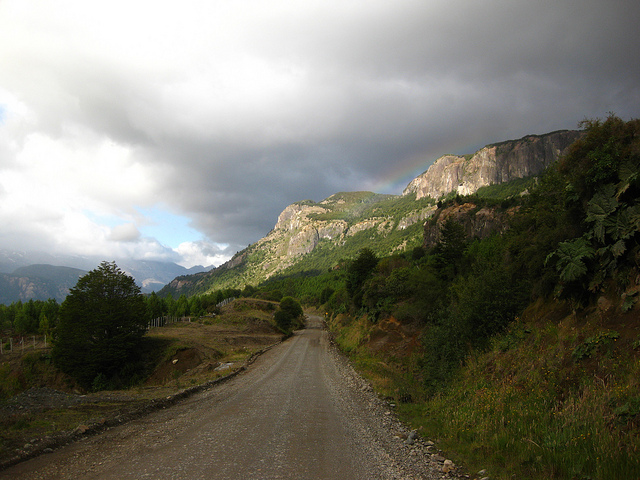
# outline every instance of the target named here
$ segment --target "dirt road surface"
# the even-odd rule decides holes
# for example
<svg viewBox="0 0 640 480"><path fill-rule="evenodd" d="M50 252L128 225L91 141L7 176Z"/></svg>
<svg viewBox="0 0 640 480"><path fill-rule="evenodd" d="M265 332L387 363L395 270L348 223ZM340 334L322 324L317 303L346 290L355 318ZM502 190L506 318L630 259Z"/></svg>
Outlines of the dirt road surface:
<svg viewBox="0 0 640 480"><path fill-rule="evenodd" d="M321 317L310 317L308 327L264 354L244 373L225 383L191 397L176 405L41 456L0 472L0 478L25 479L340 479L441 479L440 464L432 460L423 443L408 445L403 439L409 432L390 414L388 405L379 399L330 344L327 332L321 330Z"/></svg>

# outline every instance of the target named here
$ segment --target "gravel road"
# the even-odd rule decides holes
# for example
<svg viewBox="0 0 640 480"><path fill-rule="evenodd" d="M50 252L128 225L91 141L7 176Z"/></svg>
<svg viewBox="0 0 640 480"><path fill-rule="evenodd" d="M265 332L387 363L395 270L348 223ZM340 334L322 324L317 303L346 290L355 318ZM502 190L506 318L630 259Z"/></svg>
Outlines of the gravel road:
<svg viewBox="0 0 640 480"><path fill-rule="evenodd" d="M428 446L420 439L410 446L403 440L410 432L396 420L387 403L380 400L330 343L320 317L310 317L308 327L260 356L247 371L227 382L193 396L176 405L72 444L0 472L0 478L23 479L281 479L439 479L452 477L441 472L441 465L427 452Z"/></svg>

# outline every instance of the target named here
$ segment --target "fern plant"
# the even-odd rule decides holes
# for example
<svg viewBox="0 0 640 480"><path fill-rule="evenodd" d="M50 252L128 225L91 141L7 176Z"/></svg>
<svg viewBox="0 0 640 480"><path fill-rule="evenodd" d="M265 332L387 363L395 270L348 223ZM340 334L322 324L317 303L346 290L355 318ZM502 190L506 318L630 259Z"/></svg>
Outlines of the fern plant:
<svg viewBox="0 0 640 480"><path fill-rule="evenodd" d="M640 122L634 120L626 123L611 115L604 124L597 121L589 123L588 133L584 140L578 142L572 152L564 161L564 166L571 165L574 177L568 179L566 201L574 204L582 202L585 206L582 212L585 231L581 237L560 243L555 251L546 257L547 264L555 259L555 266L561 282L568 283L589 278L588 289L593 292L599 290L607 278L615 275L624 288L626 274L633 268L637 268L636 258L640 250L639 241L640 224ZM575 177L575 171L581 171L582 177Z"/></svg>

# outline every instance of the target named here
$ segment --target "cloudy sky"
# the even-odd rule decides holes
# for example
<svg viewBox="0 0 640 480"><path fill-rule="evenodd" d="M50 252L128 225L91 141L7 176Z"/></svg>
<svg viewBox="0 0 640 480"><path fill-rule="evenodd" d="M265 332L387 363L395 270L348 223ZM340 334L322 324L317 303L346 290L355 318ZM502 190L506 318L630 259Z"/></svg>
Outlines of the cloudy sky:
<svg viewBox="0 0 640 480"><path fill-rule="evenodd" d="M610 111L625 119L640 117L640 2L628 0L320 0L113 0L106 2L79 0L0 0L0 249L10 249L172 260L185 266L219 264L268 233L287 204L304 199L321 200L338 191L366 190L397 194L440 155L471 153L488 143L575 127L585 118L605 118Z"/></svg>

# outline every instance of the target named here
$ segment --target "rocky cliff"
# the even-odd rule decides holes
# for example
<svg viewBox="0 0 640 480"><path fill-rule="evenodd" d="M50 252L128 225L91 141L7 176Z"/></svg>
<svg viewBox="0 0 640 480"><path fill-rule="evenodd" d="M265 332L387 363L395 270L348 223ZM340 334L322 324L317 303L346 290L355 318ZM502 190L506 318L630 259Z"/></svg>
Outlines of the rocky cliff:
<svg viewBox="0 0 640 480"><path fill-rule="evenodd" d="M475 238L484 239L495 233L503 233L508 227L510 219L518 208L505 209L497 207L481 207L473 203L468 203L460 204L455 203L447 207L439 209L424 225L424 239L423 246L428 249L436 245L440 240L442 226L447 220L452 219L457 223L462 225L467 239L471 239Z"/></svg>
<svg viewBox="0 0 640 480"><path fill-rule="evenodd" d="M260 259L260 269L265 279L291 266L298 261L299 257L312 253L322 241L329 245L343 245L358 234L367 234L371 240L385 237L395 230L403 230L429 217L436 208L421 201L404 211L396 219L386 213L389 204L394 204L399 197L388 195L380 195L369 192L345 192L333 195L318 203L307 201L296 203L286 207L280 215L274 229L265 237L254 244L246 259Z"/></svg>
<svg viewBox="0 0 640 480"><path fill-rule="evenodd" d="M403 194L415 193L417 199L427 196L436 199L453 192L462 195L470 195L483 186L502 183L538 174L558 159L574 141L581 136L582 132L564 130L542 135L530 135L517 140L488 145L472 155L461 156L447 155L440 157L429 169L409 183Z"/></svg>

